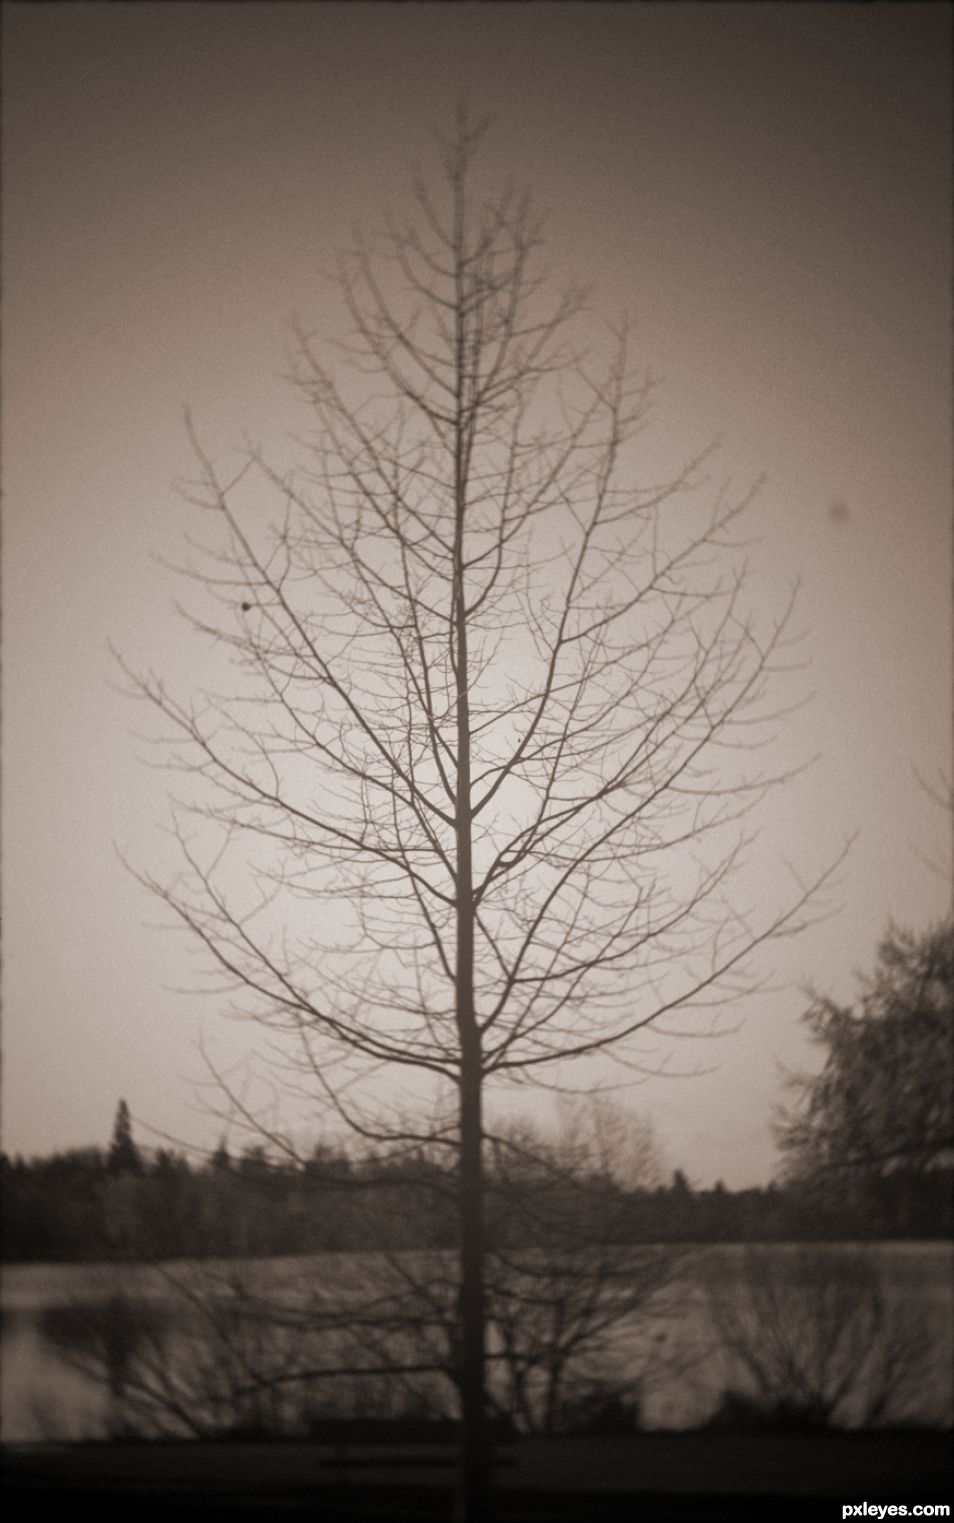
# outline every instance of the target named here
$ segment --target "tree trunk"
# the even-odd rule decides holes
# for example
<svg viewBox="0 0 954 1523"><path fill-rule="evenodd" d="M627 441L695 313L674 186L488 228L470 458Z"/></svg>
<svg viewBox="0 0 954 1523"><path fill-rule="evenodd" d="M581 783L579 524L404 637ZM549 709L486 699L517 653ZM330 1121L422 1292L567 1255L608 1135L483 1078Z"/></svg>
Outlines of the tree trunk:
<svg viewBox="0 0 954 1523"><path fill-rule="evenodd" d="M452 651L456 680L456 730L457 752L455 818L456 880L456 1018L459 1047L459 1172L458 1185L460 1280L459 1299L459 1373L461 1408L460 1468L456 1511L458 1523L484 1523L489 1505L490 1474L485 1395L485 1328L481 1042L474 995L474 950L476 907L474 891L471 784L471 734L467 613L464 568L464 525L466 506L467 449L463 421L463 336L459 301L457 342L458 412L455 469L455 525ZM463 246L462 226L458 226L458 248Z"/></svg>
<svg viewBox="0 0 954 1523"><path fill-rule="evenodd" d="M490 1481L490 1455L486 1423L483 1206L480 1069L475 1073L466 1073L462 1078L460 1098L460 1298L459 1302L460 1344L461 1443L458 1509L460 1523L484 1523L488 1512Z"/></svg>
<svg viewBox="0 0 954 1523"><path fill-rule="evenodd" d="M482 1523L487 1514L490 1473L485 1394L485 1326L481 1047L474 996L474 928L476 911L473 884L469 705L467 687L467 643L461 577L458 573L456 664L457 668L457 730L458 750L456 818L456 1011L460 1056L459 1100L460 1146L458 1190L460 1278L459 1303L459 1374L461 1405L461 1446L458 1507L459 1523Z"/></svg>

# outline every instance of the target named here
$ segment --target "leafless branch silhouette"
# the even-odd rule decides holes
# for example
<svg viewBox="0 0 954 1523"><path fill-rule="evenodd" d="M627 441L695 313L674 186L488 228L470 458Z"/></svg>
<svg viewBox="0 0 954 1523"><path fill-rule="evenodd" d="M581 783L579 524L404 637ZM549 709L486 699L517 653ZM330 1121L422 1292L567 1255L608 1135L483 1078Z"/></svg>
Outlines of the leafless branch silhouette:
<svg viewBox="0 0 954 1523"><path fill-rule="evenodd" d="M381 1072L404 1074L432 1113L421 1129L453 1157L460 1237L457 1324L465 1517L480 1517L488 1474L484 1193L485 1093L488 1084L558 1082L568 1064L602 1056L645 1067L640 1034L679 1035L693 1016L753 988L753 953L817 917L824 874L781 884L773 907L762 876L756 908L742 898L745 859L758 837L752 811L787 774L770 772L758 752L786 707L768 705L770 680L790 665L790 600L763 629L749 612L737 534L753 493L715 486L703 506L708 450L666 480L636 484L653 385L630 380L624 329L602 367L581 350L583 292L555 289L540 264L542 224L526 195L483 196L474 163L485 127L460 112L436 188L416 182L414 218L391 217L380 240L357 235L338 272L352 334L332 369L298 324L289 373L312 418L297 464L283 467L249 439L239 466L226 475L214 465L189 421L198 474L186 493L211 532L185 568L205 601L184 615L235 667L231 690L177 697L157 674L128 675L168 724L184 776L174 816L182 866L175 880L138 874L204 948L237 1012L270 1031L296 1065L294 1082L365 1137L414 1140L415 1132L381 1097ZM271 1144L292 1146L277 1126Z"/></svg>

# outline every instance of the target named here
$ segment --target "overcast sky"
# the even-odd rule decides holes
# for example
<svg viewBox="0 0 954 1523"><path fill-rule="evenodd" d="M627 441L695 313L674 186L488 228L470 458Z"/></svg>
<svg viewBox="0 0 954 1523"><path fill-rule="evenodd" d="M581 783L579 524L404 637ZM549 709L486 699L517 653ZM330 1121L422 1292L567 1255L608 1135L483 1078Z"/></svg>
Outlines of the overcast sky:
<svg viewBox="0 0 954 1523"><path fill-rule="evenodd" d="M769 1124L782 1064L807 1060L799 1020L806 982L846 998L891 918L920 929L947 908L950 825L916 780L951 774L950 10L932 5L270 4L5 5L3 86L4 562L4 1148L29 1153L106 1141L119 1095L129 1100L141 1142L153 1127L202 1146L220 1131L195 1090L198 1034L232 1052L215 1007L169 988L182 980L177 944L148 927L156 915L117 860L116 845L148 867L163 862L164 776L141 767L130 705L113 688L107 641L187 687L195 677L196 647L171 610L178 588L152 555L176 556L187 517L173 485L190 468L181 410L187 401L211 450L224 453L246 428L274 440L298 423L280 377L292 311L319 329L339 320L325 275L354 221L403 205L415 165L431 168L430 126L448 121L459 88L496 115L484 171L527 182L549 212L548 253L555 272L591 283L594 313L632 316L635 360L665 379L656 415L662 450L688 454L719 436L724 467L742 485L764 472L753 564L769 600L800 575L809 703L782 743L820 762L774 797L753 869L770 883L790 860L809 875L857 832L831 917L775 957L777 989L705 1053L705 1075L644 1082L620 1100L654 1120L668 1161L699 1183L764 1181L775 1166Z"/></svg>

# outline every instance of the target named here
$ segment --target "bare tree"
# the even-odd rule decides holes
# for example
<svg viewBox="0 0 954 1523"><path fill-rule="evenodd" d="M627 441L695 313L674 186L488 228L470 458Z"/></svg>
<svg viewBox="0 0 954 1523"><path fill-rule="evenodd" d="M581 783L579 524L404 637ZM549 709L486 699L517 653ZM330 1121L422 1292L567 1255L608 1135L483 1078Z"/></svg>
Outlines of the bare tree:
<svg viewBox="0 0 954 1523"><path fill-rule="evenodd" d="M390 1346L384 1365L375 1356L386 1317L397 1327L395 1302L389 1288L386 1304L373 1299L371 1282L379 1279L373 1265L367 1278L351 1264L347 1294L340 1285L321 1285L310 1272L263 1277L241 1266L200 1262L155 1272L146 1294L130 1294L119 1281L102 1299L51 1307L45 1311L41 1330L62 1361L108 1393L107 1417L112 1434L206 1438L284 1436L307 1431L324 1404L323 1392L334 1385L341 1411L340 1386L352 1380L367 1406L367 1390L384 1379L390 1394L396 1372L407 1382L444 1374L442 1366L426 1364L418 1351L414 1364L400 1362L401 1350ZM363 1339L363 1327L370 1327L374 1339Z"/></svg>
<svg viewBox="0 0 954 1523"><path fill-rule="evenodd" d="M718 1337L751 1387L763 1419L820 1425L874 1426L909 1420L931 1405L931 1356L935 1346L920 1309L892 1303L885 1291L873 1253L826 1244L788 1251L747 1249L735 1271L710 1277L706 1283L708 1308ZM747 1410L747 1399L733 1392L726 1398L724 1417Z"/></svg>
<svg viewBox="0 0 954 1523"><path fill-rule="evenodd" d="M632 1218L632 1190L658 1184L661 1174L650 1128L602 1104L564 1112L558 1138L549 1144L526 1127L492 1140L492 1164L487 1177L489 1216L486 1274L492 1400L520 1431L550 1433L582 1421L595 1421L613 1405L637 1418L639 1398L648 1380L664 1376L658 1345L653 1347L657 1368L648 1370L644 1358L647 1332L667 1310L686 1251L673 1245L633 1247L626 1242Z"/></svg>
<svg viewBox="0 0 954 1523"><path fill-rule="evenodd" d="M633 1246L626 1241L632 1218L632 1189L656 1182L660 1174L650 1128L605 1106L567 1108L555 1138L523 1125L486 1137L484 1279L489 1411L521 1432L552 1432L582 1420L594 1420L615 1398L634 1409L641 1386L673 1370L646 1371L644 1357L649 1325L664 1311L685 1255L677 1246ZM445 1254L379 1251L362 1269L363 1293L350 1307L351 1349L349 1367L370 1356L377 1371L392 1367L397 1385L409 1374L408 1396L421 1390L420 1374L439 1371L445 1379L429 1386L443 1415L449 1390L463 1400L459 1354L459 1274ZM444 1184L430 1172L427 1187L453 1200L457 1181L452 1169Z"/></svg>
<svg viewBox="0 0 954 1523"><path fill-rule="evenodd" d="M439 1145L453 1162L459 1230L458 1352L462 1426L462 1494L467 1518L480 1516L487 1480L484 1099L488 1084L555 1081L567 1064L606 1056L645 1065L639 1033L686 1031L681 1016L745 988L752 951L805 921L813 888L797 882L757 918L729 892L753 835L745 821L773 779L751 765L768 677L786 662L786 609L759 635L744 605L745 572L728 543L749 500L721 488L700 508L703 455L666 481L634 485L652 385L629 381L624 333L601 370L574 346L584 305L579 290L556 292L538 263L542 227L527 198L510 191L486 199L476 187L475 153L484 128L462 116L443 152L440 193L416 183L416 220L390 219L379 242L359 238L340 264L340 286L353 332L334 372L299 326L290 371L313 421L298 464L284 467L249 440L238 471L222 475L192 433L199 474L187 493L213 530L189 568L210 600L190 621L235 662L229 692L178 699L158 676L139 677L138 688L169 720L196 788L185 787L176 816L183 866L175 882L143 878L206 949L240 1012L296 1046L297 1082L369 1140ZM412 1094L391 1110L380 1077L403 1073ZM409 1124L416 1103L432 1118ZM271 1141L292 1148L277 1125Z"/></svg>

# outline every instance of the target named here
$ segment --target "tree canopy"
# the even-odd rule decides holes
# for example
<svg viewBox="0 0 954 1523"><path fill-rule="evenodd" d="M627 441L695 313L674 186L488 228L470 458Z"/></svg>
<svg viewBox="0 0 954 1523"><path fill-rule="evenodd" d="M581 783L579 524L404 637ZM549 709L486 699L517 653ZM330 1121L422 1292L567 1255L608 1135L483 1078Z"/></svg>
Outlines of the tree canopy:
<svg viewBox="0 0 954 1523"><path fill-rule="evenodd" d="M804 1016L813 1040L825 1050L824 1063L818 1075L792 1078L797 1101L782 1117L778 1135L792 1178L817 1181L876 1180L901 1172L918 1173L954 1163L954 928L948 921L920 934L892 927L880 943L874 974L861 980L857 1001L847 1006L817 994Z"/></svg>

